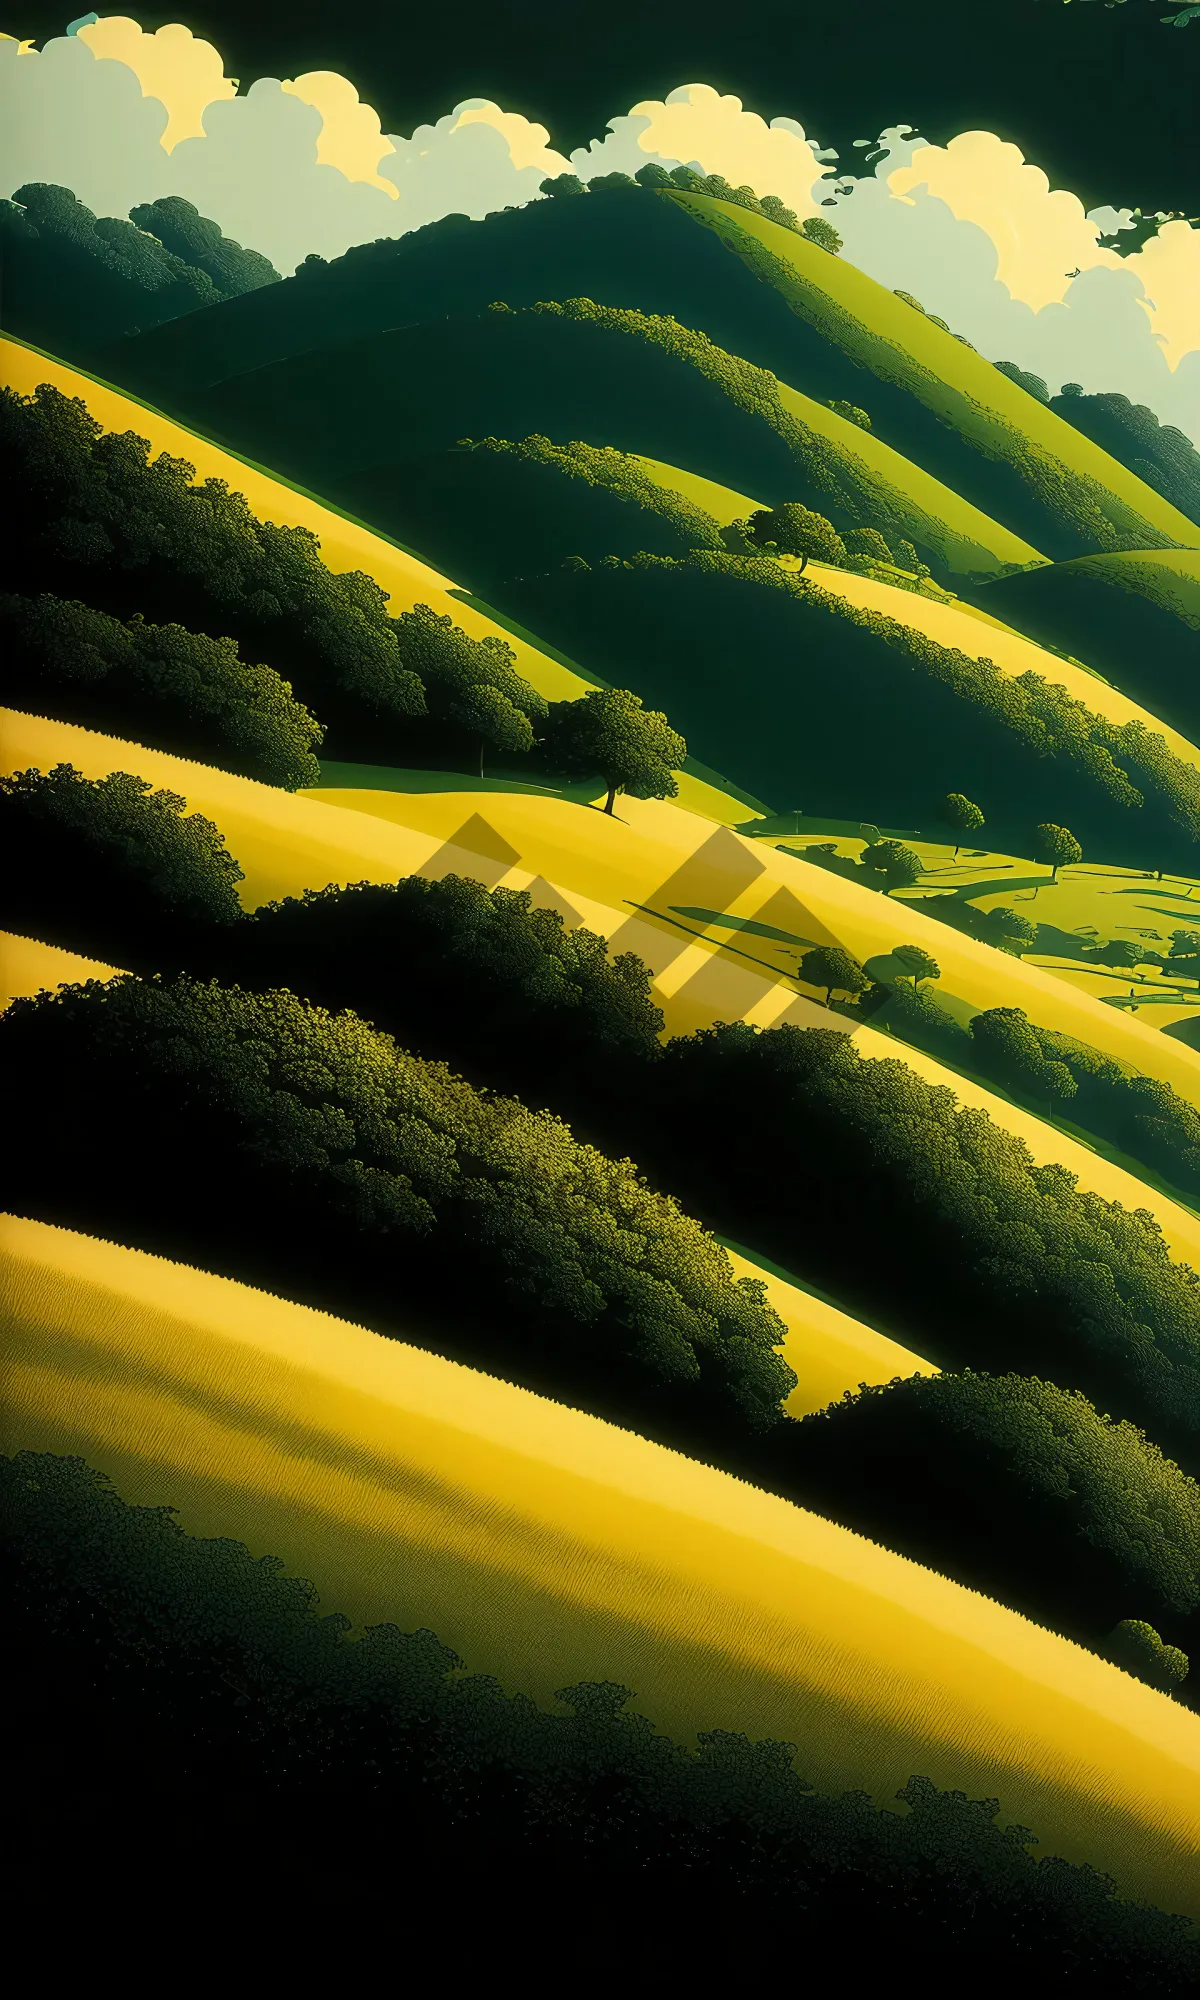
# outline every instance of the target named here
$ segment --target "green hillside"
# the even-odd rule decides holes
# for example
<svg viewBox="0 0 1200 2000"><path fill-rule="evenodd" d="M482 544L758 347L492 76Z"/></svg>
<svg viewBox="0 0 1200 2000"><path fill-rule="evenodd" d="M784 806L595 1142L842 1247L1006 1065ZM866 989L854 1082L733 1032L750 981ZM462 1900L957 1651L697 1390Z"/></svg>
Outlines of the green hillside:
<svg viewBox="0 0 1200 2000"><path fill-rule="evenodd" d="M1082 657L1132 697L1148 705L1179 729L1194 734L1200 729L1200 550L1147 550L1075 559L988 584L980 593L980 604L1040 642L1054 644Z"/></svg>
<svg viewBox="0 0 1200 2000"><path fill-rule="evenodd" d="M498 298L519 309L548 298L587 297L605 305L670 316L821 404L844 398L867 410L875 436L1038 549L1055 558L1129 546L1197 546L1200 530L1147 483L922 315L840 258L832 257L784 227L707 196L629 188L604 190L581 200L541 202L473 224L454 216L399 240L365 245L291 280L105 348L101 372L181 415L191 395L221 381L399 325L477 315ZM727 483L753 485L748 473Z"/></svg>
<svg viewBox="0 0 1200 2000"><path fill-rule="evenodd" d="M997 370L990 362L843 258L833 256L764 218L708 197L678 193L669 196L772 285L813 333L884 384L899 390L955 433L965 446L1022 483L1021 530L1048 547L1072 541L1086 548L1200 546L1200 528L1149 485ZM996 512L1017 526L1010 507L998 503ZM908 437L899 447L921 456Z"/></svg>
<svg viewBox="0 0 1200 2000"><path fill-rule="evenodd" d="M652 558L590 570L559 570L513 584L508 595L527 622L602 678L628 677L647 701L670 712L698 756L719 761L734 781L771 800L823 816L868 815L881 824L918 826L935 798L957 790L983 802L996 841L1019 853L1041 821L1070 825L1090 858L1122 866L1189 868L1200 810L1200 777L1195 764L1172 759L1163 739L1112 721L1053 692L1053 659L1036 685L977 664L991 650L984 625L970 652L929 641L905 621L911 594L878 589L891 615L856 606L837 592L837 571L798 581L772 562L701 553L681 562ZM1107 758L1081 749L1078 730ZM1156 767L1151 752L1157 741L1165 754Z"/></svg>
<svg viewBox="0 0 1200 2000"><path fill-rule="evenodd" d="M605 307L583 298L514 312L497 306L479 319L410 327L296 357L227 381L188 401L189 420L368 516L370 503L389 506L390 482L404 477L393 461L495 433L510 439L541 432L563 444L573 437L665 459L725 485L757 487L772 502L798 498L819 506L841 526L875 526L912 541L945 573L981 579L1041 561L1038 552L855 424L670 319ZM378 525L400 532L390 512Z"/></svg>

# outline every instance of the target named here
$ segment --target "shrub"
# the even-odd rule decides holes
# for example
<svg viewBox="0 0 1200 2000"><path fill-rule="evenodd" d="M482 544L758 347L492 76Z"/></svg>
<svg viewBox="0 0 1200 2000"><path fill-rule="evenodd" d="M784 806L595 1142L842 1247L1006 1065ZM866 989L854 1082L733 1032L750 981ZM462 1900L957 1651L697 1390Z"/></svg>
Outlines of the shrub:
<svg viewBox="0 0 1200 2000"><path fill-rule="evenodd" d="M1145 1621L1124 1619L1110 1633L1105 1650L1108 1658L1126 1671L1164 1692L1172 1692L1188 1677L1189 1661L1181 1649L1164 1643L1157 1631Z"/></svg>
<svg viewBox="0 0 1200 2000"><path fill-rule="evenodd" d="M193 633L178 624L149 625L137 613L125 623L107 614L45 593L35 599L0 595L0 642L5 656L5 694L9 705L59 717L292 790L318 784L320 772L314 752L324 736L320 725L271 668L241 661L236 640Z"/></svg>
<svg viewBox="0 0 1200 2000"><path fill-rule="evenodd" d="M6 849L19 862L6 871L0 897L1 927L128 965L156 966L179 949L191 930L234 924L242 915L234 884L243 877L215 825L197 814L186 814L186 800L166 790L153 791L144 779L120 771L92 781L65 763L46 774L31 769L0 779L0 827Z"/></svg>

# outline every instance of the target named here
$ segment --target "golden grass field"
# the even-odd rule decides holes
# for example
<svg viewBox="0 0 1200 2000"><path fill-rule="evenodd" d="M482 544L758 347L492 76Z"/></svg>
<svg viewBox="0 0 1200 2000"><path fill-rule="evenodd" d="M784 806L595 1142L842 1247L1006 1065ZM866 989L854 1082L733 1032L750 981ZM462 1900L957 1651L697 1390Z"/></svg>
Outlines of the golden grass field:
<svg viewBox="0 0 1200 2000"><path fill-rule="evenodd" d="M967 901L982 911L1008 906L1045 931L1093 945L1117 938L1166 955L1174 929L1200 926L1200 879L1169 875L1159 882L1144 871L1085 862L1061 870L1055 883L1046 866L1021 857L965 845L955 861L953 844L906 836L905 841L925 865L917 885L893 893L895 904L914 902L934 894ZM1128 971L1081 961L1064 951L1024 952L1023 963L1049 971L1087 995L1156 1029L1200 1016L1200 992L1194 979L1145 963ZM865 845L862 837L796 814L796 831L770 836L771 843L802 851L810 845L833 843L839 854L858 859Z"/></svg>
<svg viewBox="0 0 1200 2000"><path fill-rule="evenodd" d="M119 969L60 948L0 930L0 1011L7 1007L14 998L33 996L43 989L52 989L61 984L114 977Z"/></svg>
<svg viewBox="0 0 1200 2000"><path fill-rule="evenodd" d="M732 928L657 914L682 906L738 914L817 941L840 940L865 960L903 941L926 944L943 965L943 987L976 1005L1021 1004L1031 1016L1104 1047L1198 1101L1199 1054L1081 995L1042 970L967 939L881 896L662 802L621 799L619 817L559 799L520 794L351 792L297 795L70 725L0 709L0 772L66 762L90 778L125 769L176 792L218 825L246 874L239 890L246 908L331 883L386 882L417 872L434 880L451 873L530 892L534 900L605 936L614 951L632 951L646 963L669 1033L685 1034L718 1021L748 1019L763 1027L786 1021L853 1033L862 1055L899 1060L929 1081L950 1085L962 1104L984 1108L998 1125L1024 1139L1036 1161L1063 1163L1086 1188L1154 1214L1173 1253L1200 1268L1200 1218L1060 1130L882 1033L831 1014L758 952L759 938L731 948Z"/></svg>
<svg viewBox="0 0 1200 2000"><path fill-rule="evenodd" d="M4 1447L83 1456L135 1504L175 1505L188 1532L235 1538L317 1582L326 1609L342 1609L356 1622L431 1627L466 1663L547 1704L557 1688L579 1680L617 1680L634 1690L636 1708L682 1742L711 1726L797 1743L799 1770L822 1789L861 1788L885 1805L912 1773L1001 1802L1001 1818L1033 1826L1047 1851L1112 1871L1123 1891L1200 1916L1200 1718L1100 1659L997 1604L795 1506L632 1434L475 1371L213 1275L11 1216L0 1221L0 1253L10 1329L5 1369Z"/></svg>

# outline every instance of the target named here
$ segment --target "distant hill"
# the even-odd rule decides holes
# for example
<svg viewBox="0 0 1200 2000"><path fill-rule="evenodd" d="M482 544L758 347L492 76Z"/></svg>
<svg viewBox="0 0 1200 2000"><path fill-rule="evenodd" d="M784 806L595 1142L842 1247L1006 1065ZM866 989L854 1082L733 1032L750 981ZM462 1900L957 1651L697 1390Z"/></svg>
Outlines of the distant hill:
<svg viewBox="0 0 1200 2000"><path fill-rule="evenodd" d="M672 319L604 307L584 298L522 311L493 309L469 319L431 321L296 355L176 399L188 421L391 530L394 462L493 434L516 439L540 431L561 444L577 438L663 459L727 486L761 492L770 503L803 499L842 526L875 526L912 541L946 575L983 579L1040 561L1040 552L849 420Z"/></svg>
<svg viewBox="0 0 1200 2000"><path fill-rule="evenodd" d="M1200 551L1144 551L1080 558L989 583L979 592L978 603L1034 638L1072 652L1183 731L1195 736L1200 729Z"/></svg>
<svg viewBox="0 0 1200 2000"><path fill-rule="evenodd" d="M453 217L404 238L360 246L329 265L314 264L272 291L119 344L101 357L102 372L177 413L184 399L222 380L368 333L477 314L498 299L516 308L573 297L674 318L822 404L845 399L867 411L874 435L1042 552L1056 558L1131 546L1200 546L1200 530L1149 485L922 313L850 265L776 223L708 196L625 188L570 201L545 201L474 224Z"/></svg>
<svg viewBox="0 0 1200 2000"><path fill-rule="evenodd" d="M1116 392L1085 394L1076 392L1048 398L1050 408L1082 434L1089 437L1167 499L1193 522L1200 522L1200 455L1184 432L1173 426L1162 424L1150 407L1133 404L1127 396Z"/></svg>

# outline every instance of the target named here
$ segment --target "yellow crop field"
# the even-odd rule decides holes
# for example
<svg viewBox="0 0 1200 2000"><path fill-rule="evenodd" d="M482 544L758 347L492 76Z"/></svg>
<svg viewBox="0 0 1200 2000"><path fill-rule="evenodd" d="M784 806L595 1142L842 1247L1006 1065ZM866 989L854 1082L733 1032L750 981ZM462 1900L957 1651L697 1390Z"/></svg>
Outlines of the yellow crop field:
<svg viewBox="0 0 1200 2000"><path fill-rule="evenodd" d="M972 657L989 657L1003 674L1015 676L1031 670L1113 723L1140 722L1163 737L1176 758L1200 769L1200 748L1099 677L1058 657L1009 628L989 622L982 632L979 619L967 609L844 570L809 562L804 579L862 609L895 619L948 648L957 648ZM795 558L782 558L784 568L798 568Z"/></svg>
<svg viewBox="0 0 1200 2000"><path fill-rule="evenodd" d="M0 931L0 1012L15 998L33 996L44 988L52 989L61 984L116 977L119 969L63 949L11 933Z"/></svg>
<svg viewBox="0 0 1200 2000"><path fill-rule="evenodd" d="M9 1327L4 1386L4 1447L84 1456L132 1503L176 1506L184 1530L236 1538L318 1582L325 1604L357 1621L430 1627L468 1663L543 1702L575 1680L617 1680L634 1690L636 1707L681 1741L717 1726L796 1743L801 1771L821 1788L862 1788L885 1805L912 1773L1000 1801L1002 1818L1034 1826L1046 1851L1111 1870L1124 1891L1200 1916L1200 1718L1098 1658L999 1605L798 1507L599 1420L441 1358L215 1276L30 1221L0 1220L0 1263Z"/></svg>
<svg viewBox="0 0 1200 2000"><path fill-rule="evenodd" d="M985 1109L998 1125L1024 1139L1037 1163L1058 1162L1077 1174L1082 1187L1155 1215L1174 1254L1200 1267L1200 1218L1046 1122L886 1035L831 1014L784 976L752 933L731 949L728 912L821 942L839 939L864 960L902 941L922 943L941 958L945 988L979 1005L1020 1004L1033 1017L1102 1046L1100 1034L1130 1038L1119 1045L1136 1067L1160 1076L1197 1102L1200 1055L1074 992L1054 976L964 938L886 898L662 802L620 801L620 817L558 799L517 794L353 792L295 795L71 725L0 709L0 772L69 762L90 778L125 769L178 793L220 827L246 875L239 891L245 908L333 883L389 882L414 872L435 880L452 873L532 893L533 900L606 937L612 950L634 952L652 971L652 992L672 1035L743 1018L765 1027L785 1021L853 1033L862 1055L898 1060L928 1080L950 1086L963 1104ZM726 921L708 924L661 912L703 906Z"/></svg>

